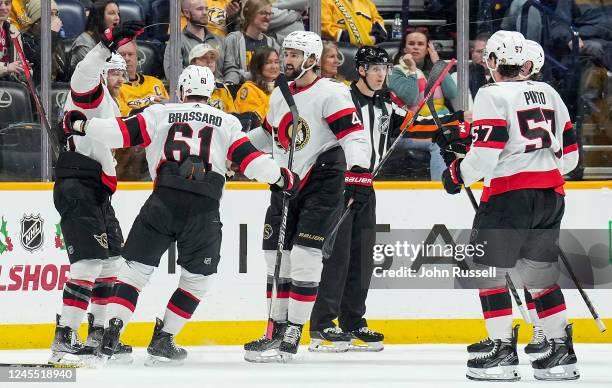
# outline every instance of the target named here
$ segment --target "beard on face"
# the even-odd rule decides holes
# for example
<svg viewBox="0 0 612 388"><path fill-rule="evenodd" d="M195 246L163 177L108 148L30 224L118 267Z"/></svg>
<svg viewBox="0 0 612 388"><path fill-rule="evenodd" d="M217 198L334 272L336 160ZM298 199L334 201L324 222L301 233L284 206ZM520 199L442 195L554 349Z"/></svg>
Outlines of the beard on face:
<svg viewBox="0 0 612 388"><path fill-rule="evenodd" d="M295 80L299 74L299 73L298 69L297 69L291 65L285 65L284 72L287 79L291 81L291 80Z"/></svg>

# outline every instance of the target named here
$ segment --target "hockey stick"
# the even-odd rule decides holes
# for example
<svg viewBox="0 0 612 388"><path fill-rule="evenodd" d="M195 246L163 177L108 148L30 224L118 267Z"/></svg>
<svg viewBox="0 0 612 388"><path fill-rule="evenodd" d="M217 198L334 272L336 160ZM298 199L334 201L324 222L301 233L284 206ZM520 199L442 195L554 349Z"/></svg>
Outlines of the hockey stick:
<svg viewBox="0 0 612 388"><path fill-rule="evenodd" d="M43 108L39 97L31 77L29 66L22 48L17 37L13 37L12 41L22 64L27 83L27 87L32 95L41 123L48 135L49 142L55 159L57 159L62 148L60 147L61 142L58 135L52 129Z"/></svg>
<svg viewBox="0 0 612 388"><path fill-rule="evenodd" d="M432 68L424 91L425 95L423 99L417 107L413 115L409 119L407 115L405 120L401 127L400 132L395 140L383 156L378 164L372 173L373 179L378 174L384 164L389 158L391 154L397 146L402 136L412 125L418 116L418 113L427 102L432 97L435 90L441 83L443 79L450 69L456 63L456 59L451 59L445 67L440 66ZM322 250L324 260L328 259L331 255L336 236L340 226L352 209L352 204L355 202L350 198L342 214L342 215L331 230L329 234L325 239ZM438 62L443 64L446 62L440 61Z"/></svg>
<svg viewBox="0 0 612 388"><path fill-rule="evenodd" d="M530 323L529 315L525 308L513 282L509 274L506 271L505 278L507 286L510 291L523 319L526 323ZM434 122L439 131L443 131L443 125L436 110L432 99L427 101L427 105L431 113ZM472 191L470 187L464 186L467 195L475 212L477 211L479 206Z"/></svg>
<svg viewBox="0 0 612 388"><path fill-rule="evenodd" d="M4 367L7 368L41 368L64 369L68 369L81 368L85 366L81 364L69 364L47 363L0 363L0 368Z"/></svg>
<svg viewBox="0 0 612 388"><path fill-rule="evenodd" d="M270 303L268 307L268 322L266 332L266 337L271 340L273 335L274 322L271 315L272 307L277 296L277 286L280 273L280 269L286 229L288 213L289 201L286 195L283 194L281 223L279 229L279 236L277 246L275 267L274 268L274 275L272 281L272 286ZM281 72L275 83L279 88L289 108L292 118L292 126L293 130L291 134L288 134L291 138L288 162L287 167L291 172L292 168L298 130L299 114L293 97L289 89L288 83L284 74Z"/></svg>

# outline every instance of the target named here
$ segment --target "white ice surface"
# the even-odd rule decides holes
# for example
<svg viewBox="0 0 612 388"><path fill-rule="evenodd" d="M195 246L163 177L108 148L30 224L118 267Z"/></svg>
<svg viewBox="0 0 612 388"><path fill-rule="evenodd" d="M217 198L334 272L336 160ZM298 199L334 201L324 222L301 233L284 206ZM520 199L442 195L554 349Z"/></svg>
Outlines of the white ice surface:
<svg viewBox="0 0 612 388"><path fill-rule="evenodd" d="M135 388L166 387L172 388L193 387L203 388L210 387L264 387L268 388L319 387L347 388L362 387L441 387L458 388L470 386L490 387L492 383L470 381L465 378L465 368L466 354L464 345L388 345L381 353L356 353L332 354L310 353L303 345L292 364L252 364L244 361L242 347L232 346L188 347L189 355L184 365L180 367L152 368L144 367L145 349L135 348L135 363L129 366L115 366L97 370L77 369L77 383L52 384L30 383L7 384L0 382L0 387L44 387L106 388L125 387ZM575 348L579 359L580 379L573 382L544 382L535 380L526 356L522 352L523 345L519 345L521 362L519 369L523 380L515 383L507 383L514 387L530 386L539 388L566 387L612 387L612 345L576 344ZM45 362L49 352L45 350L24 350L20 351L0 351L0 362Z"/></svg>

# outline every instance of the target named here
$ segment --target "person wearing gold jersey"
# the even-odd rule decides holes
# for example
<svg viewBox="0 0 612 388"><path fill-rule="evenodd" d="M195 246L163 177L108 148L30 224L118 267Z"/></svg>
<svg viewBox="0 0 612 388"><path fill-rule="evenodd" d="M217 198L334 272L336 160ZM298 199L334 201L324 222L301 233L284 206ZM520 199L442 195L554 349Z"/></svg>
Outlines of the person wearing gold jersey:
<svg viewBox="0 0 612 388"><path fill-rule="evenodd" d="M117 99L119 104L120 111L122 116L128 116L132 110L141 110L153 104L167 101L169 96L164 86L162 81L152 76L145 75L137 72L138 58L137 44L133 41L122 46L118 49L118 53L123 57L127 65L128 82L122 84L119 95Z"/></svg>
<svg viewBox="0 0 612 388"><path fill-rule="evenodd" d="M205 67L208 67L214 74L216 70L216 65L219 54L217 50L209 44L204 43L196 45L192 48L189 54L189 64ZM215 90L208 100L208 104L227 113L233 113L237 111L231 93L227 87L223 82L216 80L215 85Z"/></svg>
<svg viewBox="0 0 612 388"><path fill-rule="evenodd" d="M236 108L239 113L254 112L258 115L261 123L266 116L269 106L269 99L273 89L275 81L280 72L279 57L277 52L274 48L268 47L264 47L256 50L252 58L249 68L253 80L245 82L238 91L235 101Z"/></svg>
<svg viewBox="0 0 612 388"><path fill-rule="evenodd" d="M340 42L346 42L356 46L371 45L383 42L387 39L387 34L384 26L384 22L372 0L322 0L321 5L322 9L321 16L321 32L322 38Z"/></svg>

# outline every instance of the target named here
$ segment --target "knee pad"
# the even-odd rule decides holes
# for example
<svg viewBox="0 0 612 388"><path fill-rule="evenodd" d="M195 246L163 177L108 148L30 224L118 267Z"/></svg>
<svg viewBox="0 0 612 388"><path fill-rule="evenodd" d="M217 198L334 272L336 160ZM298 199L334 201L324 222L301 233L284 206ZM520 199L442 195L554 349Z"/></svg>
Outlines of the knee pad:
<svg viewBox="0 0 612 388"><path fill-rule="evenodd" d="M117 280L130 285L141 291L145 287L148 282L150 277L154 271L154 267L133 261L129 261L125 260L117 276Z"/></svg>
<svg viewBox="0 0 612 388"><path fill-rule="evenodd" d="M319 282L321 277L321 272L323 267L322 256L322 250L315 248L307 247L299 245L294 245L290 257L290 261L291 265L290 270L290 276L292 280L304 282Z"/></svg>
<svg viewBox="0 0 612 388"><path fill-rule="evenodd" d="M99 276L102 270L103 266L103 260L98 259L94 259L90 260L86 259L87 260L80 260L70 265L70 271L69 278L72 280L82 280L87 281L93 283Z"/></svg>
<svg viewBox="0 0 612 388"><path fill-rule="evenodd" d="M202 299L205 294L210 288L215 274L209 275L194 274L188 271L181 267L181 274L178 286L181 289L190 293L199 299Z"/></svg>
<svg viewBox="0 0 612 388"><path fill-rule="evenodd" d="M291 265L290 261L291 251L284 250L282 254L281 263L280 273L279 277L284 278L289 278ZM273 276L276 262L276 250L264 250L264 256L266 261L267 269L267 274Z"/></svg>
<svg viewBox="0 0 612 388"><path fill-rule="evenodd" d="M546 289L554 285L558 282L560 275L560 270L557 263L535 261L527 259L522 259L517 262L517 268L525 286L528 290L537 289Z"/></svg>
<svg viewBox="0 0 612 388"><path fill-rule="evenodd" d="M102 268L98 278L103 278L116 277L118 274L124 260L121 256L114 256L102 261Z"/></svg>

